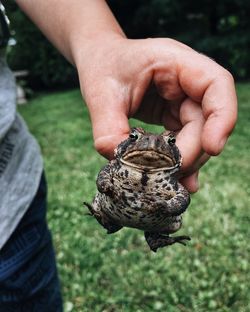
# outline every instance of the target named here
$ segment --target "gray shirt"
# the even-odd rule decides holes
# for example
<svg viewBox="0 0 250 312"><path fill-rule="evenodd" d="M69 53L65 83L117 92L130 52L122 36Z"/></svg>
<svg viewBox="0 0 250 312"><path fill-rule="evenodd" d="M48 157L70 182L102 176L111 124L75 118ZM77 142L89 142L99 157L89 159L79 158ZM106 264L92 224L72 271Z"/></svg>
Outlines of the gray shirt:
<svg viewBox="0 0 250 312"><path fill-rule="evenodd" d="M39 183L43 167L41 154L38 144L29 132L25 123L19 114L16 113L16 89L15 80L12 73L8 67L4 57L0 53L0 249L2 248L15 229L31 203L36 193Z"/></svg>

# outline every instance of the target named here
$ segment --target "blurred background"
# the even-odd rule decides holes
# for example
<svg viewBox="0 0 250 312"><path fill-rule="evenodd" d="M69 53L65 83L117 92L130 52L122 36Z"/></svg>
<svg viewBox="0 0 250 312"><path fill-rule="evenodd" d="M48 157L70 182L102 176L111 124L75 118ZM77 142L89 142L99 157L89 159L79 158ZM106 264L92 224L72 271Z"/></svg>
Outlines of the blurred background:
<svg viewBox="0 0 250 312"><path fill-rule="evenodd" d="M194 1L154 0L119 0L109 0L108 2L128 37L135 38L157 37L158 36L175 38L189 45L195 49L209 56L232 72L236 80L245 80L250 78L250 0L225 0L221 1L211 0ZM13 1L4 1L10 19L14 37L17 43L15 47L10 51L9 60L11 67L15 70L25 70L29 71L28 83L33 89L71 87L77 85L77 78L74 69L59 54L20 10Z"/></svg>
<svg viewBox="0 0 250 312"><path fill-rule="evenodd" d="M9 48L8 59L19 83L25 91L28 98L27 105L19 105L18 110L22 115L41 146L49 188L48 203L48 222L53 235L66 312L162 312L250 312L250 265L249 258L250 216L249 212L250 194L249 156L250 144L250 82L250 0L199 1L141 0L110 0L109 3L129 38L164 36L177 39L208 55L231 71L235 75L239 104L239 116L237 125L221 156L212 158L200 171L200 191L192 196L191 204L183 217L183 227L177 234L191 236L191 240L186 247L177 244L160 250L155 254L150 251L145 242L142 232L127 228L108 236L94 218L85 215L87 211L83 206L82 201L91 202L96 192L95 180L100 168L107 162L94 149L89 115L80 93L75 70L67 63L17 7L14 2L5 0L5 4L11 23L15 44ZM158 127L131 120L131 126L141 126L153 132L161 131Z"/></svg>

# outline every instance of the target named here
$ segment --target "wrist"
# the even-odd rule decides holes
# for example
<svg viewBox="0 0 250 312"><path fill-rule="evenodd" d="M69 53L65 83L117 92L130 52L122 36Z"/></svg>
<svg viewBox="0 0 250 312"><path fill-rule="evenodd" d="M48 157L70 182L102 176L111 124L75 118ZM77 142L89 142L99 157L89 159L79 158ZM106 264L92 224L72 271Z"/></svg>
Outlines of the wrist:
<svg viewBox="0 0 250 312"><path fill-rule="evenodd" d="M81 8L78 7L78 9L82 8L81 14L78 14L78 18L71 21L70 25L68 25L68 40L71 52L71 60L74 65L78 68L82 62L82 59L93 53L97 49L101 49L103 45L107 45L113 41L113 40L126 37L119 24L116 20L111 11L108 5L105 0L81 0ZM76 12L73 16L77 16ZM82 4L85 3L85 6Z"/></svg>
<svg viewBox="0 0 250 312"><path fill-rule="evenodd" d="M71 38L70 44L73 63L77 69L78 72L83 72L88 70L86 69L97 65L97 60L106 59L109 55L109 51L115 46L127 38L123 33L112 30L106 31L101 30L101 31L92 32L91 34L83 35L79 32L78 34L72 36Z"/></svg>

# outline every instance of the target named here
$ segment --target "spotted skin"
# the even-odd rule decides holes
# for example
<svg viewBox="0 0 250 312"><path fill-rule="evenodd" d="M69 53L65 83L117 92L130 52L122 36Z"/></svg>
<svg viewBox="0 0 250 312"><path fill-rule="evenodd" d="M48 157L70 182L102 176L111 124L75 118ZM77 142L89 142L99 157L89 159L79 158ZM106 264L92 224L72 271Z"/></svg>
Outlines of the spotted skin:
<svg viewBox="0 0 250 312"><path fill-rule="evenodd" d="M176 176L181 164L181 156L177 147L172 133L165 132L160 135L156 135L146 132L140 128L134 128L131 132L129 138L122 142L118 147L115 153L115 159L109 162L100 172L97 179L97 185L98 191L91 205L85 203L90 212L104 228L106 228L108 233L113 233L124 227L130 227L139 229L144 231L146 240L152 251L157 251L158 248L177 243L185 244L185 241L191 239L187 236L171 237L168 235L179 230L182 224L182 215L187 208L190 202L190 197L188 192L178 181Z"/></svg>
<svg viewBox="0 0 250 312"><path fill-rule="evenodd" d="M183 245L186 245L186 241L191 239L190 238L189 236L183 236L171 237L168 235L163 235L158 233L146 232L145 233L145 238L152 251L156 252L158 248L163 247L177 243L179 243Z"/></svg>

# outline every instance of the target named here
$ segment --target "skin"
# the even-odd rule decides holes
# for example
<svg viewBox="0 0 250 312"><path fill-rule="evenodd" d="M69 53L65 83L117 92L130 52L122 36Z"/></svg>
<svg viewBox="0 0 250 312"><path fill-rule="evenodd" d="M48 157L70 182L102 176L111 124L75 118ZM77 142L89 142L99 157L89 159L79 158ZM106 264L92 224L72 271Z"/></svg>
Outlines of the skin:
<svg viewBox="0 0 250 312"><path fill-rule="evenodd" d="M144 231L146 241L152 250L156 252L158 248L174 244L178 242L185 245L185 241L191 238L187 236L180 236L170 237L169 235L179 230L182 224L182 219L181 215L185 212L190 202L190 196L187 190L176 180L176 176L181 164L181 156L175 144L174 137L172 133L165 132L160 135L154 135L146 132L140 128L134 128L131 132L129 138L118 145L115 155L115 160L109 162L98 174L97 183L98 192L93 200L92 205L85 203L89 210L91 215L95 217L100 224L106 229L108 234L119 231L123 226L140 229Z"/></svg>
<svg viewBox="0 0 250 312"><path fill-rule="evenodd" d="M169 129L177 132L177 144L183 156L182 177L181 183L191 192L198 191L198 172L200 168L211 156L217 155L222 151L227 140L235 125L237 117L237 101L234 83L232 76L228 71L206 56L177 41L167 38L161 38L137 40L128 40L104 0L65 0L18 0L16 1L51 41L61 52L78 70L81 89L89 110L92 123L94 140L97 151L109 159L113 158L113 150L120 142L126 138L129 132L128 118L135 117L150 123L160 124Z"/></svg>

